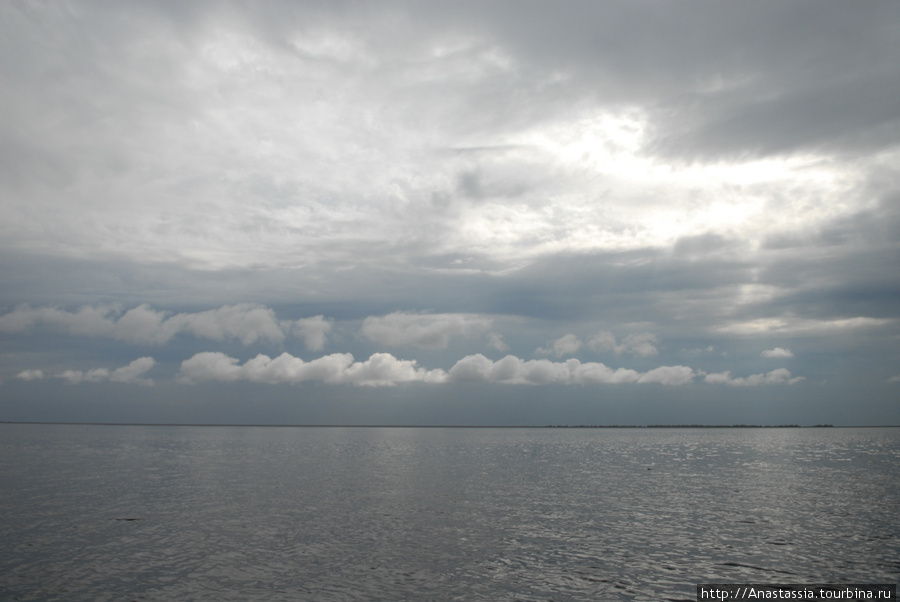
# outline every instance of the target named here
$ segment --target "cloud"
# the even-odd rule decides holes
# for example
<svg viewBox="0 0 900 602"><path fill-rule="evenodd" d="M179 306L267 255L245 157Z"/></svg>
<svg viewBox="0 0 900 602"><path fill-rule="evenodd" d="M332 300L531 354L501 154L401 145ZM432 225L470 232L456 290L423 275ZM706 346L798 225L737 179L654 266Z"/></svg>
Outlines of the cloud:
<svg viewBox="0 0 900 602"><path fill-rule="evenodd" d="M704 381L711 384L722 384L739 387L751 387L755 386L784 384L793 385L806 379L803 377L793 377L789 371L783 368L779 368L768 373L762 374L757 374L746 377L735 378L731 377L730 371L710 374L706 374Z"/></svg>
<svg viewBox="0 0 900 602"><path fill-rule="evenodd" d="M887 379L888 384L889 383L900 383L900 375L896 375Z"/></svg>
<svg viewBox="0 0 900 602"><path fill-rule="evenodd" d="M665 385L682 385L691 381L696 374L691 368L683 366L665 366L643 373L628 369L612 369L601 363L582 363L575 358L562 362L553 362L544 359L528 361L509 355L495 362L480 354L467 356L458 361L449 371L421 369L415 360L401 360L388 353L374 353L368 360L356 362L351 354L331 354L308 362L286 353L274 358L261 354L241 365L237 359L220 352L202 352L182 362L179 380L187 385L210 381L231 382L242 380L270 384L297 384L309 381L317 381L330 384L350 384L362 386L392 386L403 383L416 382L436 384L448 382L474 382L535 385L562 384L592 384L659 383Z"/></svg>
<svg viewBox="0 0 900 602"><path fill-rule="evenodd" d="M366 318L361 328L361 333L371 341L388 346L402 346L409 345L429 349L442 349L447 347L452 336L467 336L490 329L492 322L490 318L472 314L451 313L435 314L424 314L400 312L395 312L382 317L370 316Z"/></svg>
<svg viewBox="0 0 900 602"><path fill-rule="evenodd" d="M213 310L190 314L178 314L166 320L163 325L174 322L177 330L190 332L196 336L215 340L236 339L247 345L263 340L279 344L285 336L271 309L255 304L239 304L231 306L226 306Z"/></svg>
<svg viewBox="0 0 900 602"><path fill-rule="evenodd" d="M488 338L488 343L490 347L499 351L509 351L509 346L505 342L502 335L495 333L491 333Z"/></svg>
<svg viewBox="0 0 900 602"><path fill-rule="evenodd" d="M245 362L262 350L274 358L253 372L262 383L311 369L277 357L282 350L324 360L314 369L348 378L341 352L389 351L446 370L472 352L493 358L459 363L458 375L495 382L678 382L687 378L750 386L776 366L842 386L798 392L804 402L825 394L840 408L854 382L865 399L885 399L900 323L897 262L900 249L900 103L900 44L896 44L900 3L778 2L653 4L637 2L397 2L382 3L69 3L0 3L0 74L4 116L0 126L0 332L13 374L26 367L112 367L155 350L148 345L190 346L178 362L201 350L225 352L241 359L209 364L215 374L249 380ZM57 363L85 348L108 356L89 363ZM775 344L798 351L791 362L766 356ZM674 366L705 359L718 376ZM393 382L389 358L367 368ZM571 416L577 404L551 404L560 417ZM610 361L618 370L599 363L566 364L568 358ZM87 371L71 377L102 380L108 373ZM204 391L176 387L186 399ZM892 405L878 419L896 422ZM36 350L54 358L31 364ZM331 348L337 332L348 346ZM361 328L353 341L342 328Z"/></svg>
<svg viewBox="0 0 900 602"><path fill-rule="evenodd" d="M583 344L579 338L573 334L567 334L553 342L552 346L548 348L539 347L534 353L538 355L554 355L560 357L577 353L581 348Z"/></svg>
<svg viewBox="0 0 900 602"><path fill-rule="evenodd" d="M446 381L446 373L442 370L427 370L418 367L415 361L398 359L388 353L376 353L364 362L356 362L351 354L331 354L308 362L286 353L274 358L261 354L241 365L238 360L219 352L202 352L182 362L180 374L180 382L192 384L208 381L223 381L227 382L243 380L271 384L296 384L307 381L318 381L331 384L350 384L362 386L393 386L401 383L414 382L440 383Z"/></svg>
<svg viewBox="0 0 900 602"><path fill-rule="evenodd" d="M72 384L78 384L84 382L97 383L106 381L130 384L152 385L154 380L141 377L155 365L155 360L151 357L143 357L135 360L127 365L111 371L105 368L92 369L87 371L75 370L67 370L57 375Z"/></svg>
<svg viewBox="0 0 900 602"><path fill-rule="evenodd" d="M638 381L640 383L657 383L665 385L682 385L692 381L695 375L694 371L690 367L680 366L662 366L651 370L641 376Z"/></svg>
<svg viewBox="0 0 900 602"><path fill-rule="evenodd" d="M794 355L789 349L778 347L770 350L765 350L761 353L761 357L766 358L792 358Z"/></svg>
<svg viewBox="0 0 900 602"><path fill-rule="evenodd" d="M615 337L611 332L606 331L602 331L590 339L588 346L597 351L613 351L618 355L625 353L638 356L646 357L658 354L658 350L656 346L658 340L656 336L650 333L640 333L630 334L625 337L621 344L618 344Z"/></svg>
<svg viewBox="0 0 900 602"><path fill-rule="evenodd" d="M874 318L863 316L859 316L852 318L841 318L829 320L802 318L760 318L743 322L737 322L724 325L715 329L718 333L743 335L773 332L796 334L823 334L860 329L870 329L881 326L886 326L896 321L894 318Z"/></svg>
<svg viewBox="0 0 900 602"><path fill-rule="evenodd" d="M28 305L18 306L14 311L0 317L0 331L9 333L26 331L36 325L41 323L53 326L73 335L106 336L112 336L115 329L115 322L110 318L120 312L117 306L102 306L94 307L86 306L73 313L51 308L33 308Z"/></svg>
<svg viewBox="0 0 900 602"><path fill-rule="evenodd" d="M680 353L691 355L700 355L704 354L715 353L716 349L714 345L710 345L705 348L685 348L680 351Z"/></svg>
<svg viewBox="0 0 900 602"><path fill-rule="evenodd" d="M638 334L631 334L626 336L622 343L617 349L617 353L627 353L643 357L655 355L659 352L655 345L658 341L655 335L648 333L642 333Z"/></svg>
<svg viewBox="0 0 900 602"><path fill-rule="evenodd" d="M296 336L303 339L307 349L314 351L323 350L326 340L326 335L332 328L332 321L326 319L321 314L310 318L300 319L286 324L287 328Z"/></svg>
<svg viewBox="0 0 900 602"><path fill-rule="evenodd" d="M17 374L17 378L19 378L27 381L44 379L44 375L42 371L38 369L31 369L22 371Z"/></svg>
<svg viewBox="0 0 900 602"><path fill-rule="evenodd" d="M200 312L170 315L166 312L154 310L145 303L122 313L122 307L116 305L96 306L84 306L74 313L49 307L39 308L23 305L0 317L0 332L23 332L41 324L53 327L72 335L104 337L142 344L164 344L180 333L189 333L196 337L220 341L235 339L247 345L262 341L273 343L283 343L287 332L304 339L309 349L321 349L332 324L321 316L280 323L273 310L262 305L243 303Z"/></svg>
<svg viewBox="0 0 900 602"><path fill-rule="evenodd" d="M696 374L691 368L683 366L663 366L642 374L634 370L620 368L614 370L601 363L583 363L574 358L563 362L554 362L544 359L526 361L510 354L495 362L479 353L462 358L449 370L449 380L457 382L482 382L512 384L544 385L549 384L610 384L633 383L658 383L666 385L681 385L691 381Z"/></svg>
<svg viewBox="0 0 900 602"><path fill-rule="evenodd" d="M316 263L336 257L347 263L372 260L368 253L472 251L504 259L569 249L639 247L695 237L702 251L734 225L746 231L756 230L769 215L757 201L760 180L795 194L830 190L830 181L807 176L806 166L759 171L758 156L893 146L898 114L890 99L898 87L891 12L829 10L821 26L842 32L821 42L818 27L775 32L770 23L793 22L804 10L768 2L752 8L660 7L571 2L561 10L537 4L430 3L426 6L330 7L314 3L200 6L185 13L164 3L139 11L127 5L54 12L37 3L6 11L1 24L6 53L19 57L20 68L3 71L8 124L4 144L4 192L18 192L3 233L7 245L50 254L120 255L138 262L174 262L214 269ZM787 219L804 213L803 202L780 207ZM450 209L435 216L433 200L443 198ZM55 128L44 127L44 115L60 115ZM602 195L604 211L589 209ZM834 163L825 171L839 173L846 168Z"/></svg>

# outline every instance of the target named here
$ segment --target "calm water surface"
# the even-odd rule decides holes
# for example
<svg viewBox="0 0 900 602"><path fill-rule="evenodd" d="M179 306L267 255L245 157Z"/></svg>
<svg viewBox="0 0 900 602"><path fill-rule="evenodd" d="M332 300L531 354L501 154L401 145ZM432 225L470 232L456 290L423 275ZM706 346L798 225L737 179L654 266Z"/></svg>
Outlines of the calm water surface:
<svg viewBox="0 0 900 602"><path fill-rule="evenodd" d="M37 600L693 600L697 582L826 583L898 583L900 577L900 429L473 429L191 427L0 425L0 599Z"/></svg>

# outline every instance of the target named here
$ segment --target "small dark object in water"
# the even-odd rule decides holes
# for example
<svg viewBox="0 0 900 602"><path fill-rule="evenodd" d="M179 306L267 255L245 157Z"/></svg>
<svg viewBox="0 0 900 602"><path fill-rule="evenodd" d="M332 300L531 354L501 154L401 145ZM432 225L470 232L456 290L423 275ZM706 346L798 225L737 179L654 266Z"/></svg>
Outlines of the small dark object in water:
<svg viewBox="0 0 900 602"><path fill-rule="evenodd" d="M137 521L142 520L139 518L117 518L114 520L119 521L126 521L130 522L133 521Z"/></svg>

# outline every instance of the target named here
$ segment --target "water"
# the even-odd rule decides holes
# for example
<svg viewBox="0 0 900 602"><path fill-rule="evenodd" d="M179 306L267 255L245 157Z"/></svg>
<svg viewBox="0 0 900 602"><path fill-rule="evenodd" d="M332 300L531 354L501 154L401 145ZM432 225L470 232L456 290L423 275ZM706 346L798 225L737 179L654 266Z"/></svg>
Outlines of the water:
<svg viewBox="0 0 900 602"><path fill-rule="evenodd" d="M0 425L0 600L639 600L694 599L696 583L897 583L900 578L900 429L467 429L193 427Z"/></svg>

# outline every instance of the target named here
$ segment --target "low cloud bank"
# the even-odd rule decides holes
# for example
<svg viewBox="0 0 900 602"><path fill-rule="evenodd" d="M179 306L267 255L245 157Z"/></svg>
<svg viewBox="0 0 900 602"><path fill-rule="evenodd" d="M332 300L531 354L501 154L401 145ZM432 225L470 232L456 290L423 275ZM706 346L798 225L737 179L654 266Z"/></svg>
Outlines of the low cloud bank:
<svg viewBox="0 0 900 602"><path fill-rule="evenodd" d="M238 360L219 352L202 352L182 362L180 381L184 383L198 383L208 381L233 381L244 380L269 384L286 383L295 384L307 381L319 381L332 384L351 384L363 386L391 386L407 382L423 382L438 383L447 381L447 373L442 370L430 370L419 368L415 360L401 360L388 353L375 353L365 362L356 362L351 354L331 354L308 362L286 353L274 358L261 354L241 365Z"/></svg>
<svg viewBox="0 0 900 602"><path fill-rule="evenodd" d="M133 361L127 365L111 371L105 368L94 369L86 371L76 370L66 370L57 376L72 384L78 384L84 382L97 383L106 381L131 384L152 385L153 381L142 376L154 366L156 362L152 357L143 357ZM39 371L25 371L29 372L41 372Z"/></svg>
<svg viewBox="0 0 900 602"><path fill-rule="evenodd" d="M366 361L356 362L351 354L332 354L310 361L305 361L286 353L274 358L261 354L241 365L237 359L220 352L202 352L182 362L179 380L183 383L193 384L211 381L229 382L242 380L272 384L284 383L295 384L308 381L317 381L333 384L351 384L363 386L390 386L410 382L438 383L453 382L474 382L533 385L559 384L636 383L658 383L666 385L681 385L689 382L697 375L694 370L685 366L664 366L642 373L628 369L612 369L601 363L582 363L574 358L563 362L552 362L548 360L525 360L509 355L495 362L480 354L468 356L460 360L447 372L440 369L430 370L419 367L415 360L401 360L388 353L375 353Z"/></svg>
<svg viewBox="0 0 900 602"><path fill-rule="evenodd" d="M480 382L539 385L550 384L582 384L657 383L668 385L681 385L690 382L696 374L693 369L685 366L663 366L644 373L625 368L613 369L601 363L583 363L576 359L570 359L564 362L553 362L543 359L525 361L515 356L509 355L495 362L481 354L474 354L459 360L449 371L449 380L460 382Z"/></svg>
<svg viewBox="0 0 900 602"><path fill-rule="evenodd" d="M804 377L793 377L787 369L781 368L769 372L757 374L746 377L732 378L730 371L718 373L707 374L704 379L706 383L715 384L722 384L740 387L785 384L792 385L805 380Z"/></svg>
<svg viewBox="0 0 900 602"><path fill-rule="evenodd" d="M761 353L761 357L766 358L791 358L795 356L789 349L778 347L775 348L770 350L765 350Z"/></svg>
<svg viewBox="0 0 900 602"><path fill-rule="evenodd" d="M279 321L272 309L256 304L227 305L208 311L170 315L163 311L156 311L145 303L122 313L121 306L84 306L74 313L50 307L36 308L25 304L0 317L0 332L24 332L40 324L53 327L72 335L106 337L140 344L164 344L180 333L188 333L194 336L219 341L235 339L247 345L262 341L280 344L289 334L302 339L309 350L319 350L323 348L332 323L321 315L294 321Z"/></svg>
<svg viewBox="0 0 900 602"><path fill-rule="evenodd" d="M583 362L573 358L560 363L545 359L525 360L509 354L496 362L481 354L470 355L458 360L449 371L419 367L417 360L401 360L389 353L374 353L366 361L356 361L351 353L337 353L306 361L285 352L274 358L260 354L244 363L221 352L200 352L181 363L178 381L184 384L245 381L268 384L297 384L310 381L361 386L385 387L414 382L435 384L448 383L490 383L520 385L571 385L653 383L669 386L682 386L704 376L704 383L734 386L791 385L804 380L781 367L768 373L736 378L729 372L707 374L687 366L661 366L645 372L624 368L613 369L599 362ZM153 381L142 376L156 364L152 357L143 357L117 369L67 370L57 375L71 384L109 382L151 385ZM42 370L24 370L16 376L25 381L44 379Z"/></svg>

